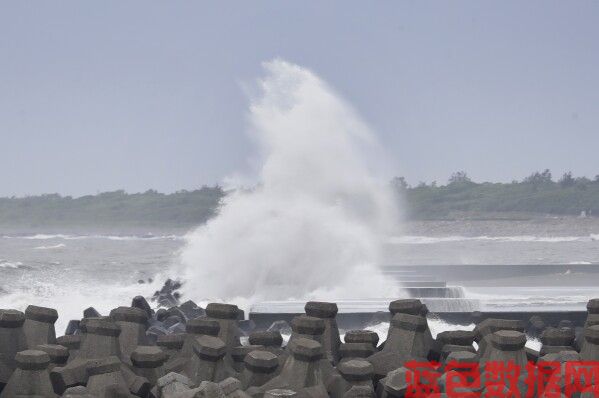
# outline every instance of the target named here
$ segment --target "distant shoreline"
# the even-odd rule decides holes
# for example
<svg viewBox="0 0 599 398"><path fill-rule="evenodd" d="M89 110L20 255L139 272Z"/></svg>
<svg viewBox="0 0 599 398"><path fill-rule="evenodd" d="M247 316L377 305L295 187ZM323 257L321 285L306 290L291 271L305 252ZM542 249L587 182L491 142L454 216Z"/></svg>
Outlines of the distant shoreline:
<svg viewBox="0 0 599 398"><path fill-rule="evenodd" d="M535 175L521 182L503 183L474 183L463 174L460 179L454 180L443 186L420 184L415 187L408 186L403 178L395 178L391 185L403 214L397 223L404 221L497 221L572 220L599 219L599 181L583 178L554 182L550 178L542 177L540 181L532 179ZM130 194L122 190L83 196L76 198L54 194L24 197L0 198L0 228L7 228L110 228L163 228L186 229L201 225L217 214L227 192L218 186L205 187L195 190L164 194L153 190Z"/></svg>

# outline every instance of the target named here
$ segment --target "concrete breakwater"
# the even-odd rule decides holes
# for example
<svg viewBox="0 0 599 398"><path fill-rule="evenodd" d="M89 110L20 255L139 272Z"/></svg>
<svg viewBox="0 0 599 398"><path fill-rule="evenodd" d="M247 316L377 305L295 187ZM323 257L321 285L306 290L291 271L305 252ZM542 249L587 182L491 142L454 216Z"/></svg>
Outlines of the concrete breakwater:
<svg viewBox="0 0 599 398"><path fill-rule="evenodd" d="M527 319L491 318L480 312L469 313L475 329L457 328L432 335L429 322L436 316L420 299L401 299L389 302L386 313L377 313L370 322L389 322L387 336L379 336L364 323L360 329L346 330L337 323L339 309L336 303L312 301L305 303L302 314L295 315L289 322L280 319L265 327L246 317L234 304L212 303L203 308L190 301L179 304L173 293L177 286L172 283L154 297L159 307L154 310L144 297L135 297L129 306L115 308L108 314L100 314L92 308L85 310L82 319L71 321L64 335L57 337L54 325L59 315L55 309L29 306L24 312L0 309L0 398L27 397L230 397L242 398L291 396L314 397L404 397L422 386L415 383L415 365L426 368L430 377L427 396L451 396L457 379L463 391L484 395L491 388L509 391L515 389L528 396L546 396L548 385L555 386L565 395L573 391L562 372L566 363L599 362L599 299L590 299L583 317L575 321L534 315ZM498 364L517 367L520 376L510 379L494 378ZM575 386L583 396L589 396L597 382L592 376L584 378ZM543 372L546 384L526 382L539 372ZM527 339L537 338L542 343L537 351L527 346ZM558 364L550 370L547 364Z"/></svg>

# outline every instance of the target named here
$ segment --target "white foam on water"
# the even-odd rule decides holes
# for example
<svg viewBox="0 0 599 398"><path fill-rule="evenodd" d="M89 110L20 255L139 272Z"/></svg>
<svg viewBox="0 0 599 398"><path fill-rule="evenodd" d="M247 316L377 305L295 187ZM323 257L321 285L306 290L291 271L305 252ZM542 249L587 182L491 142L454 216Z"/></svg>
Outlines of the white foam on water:
<svg viewBox="0 0 599 398"><path fill-rule="evenodd" d="M83 316L83 310L92 306L103 315L108 315L111 310L120 306L129 306L133 297L140 295L147 297L160 288L159 284L108 284L98 283L94 284L72 281L66 286L59 286L55 282L38 278L29 282L26 289L22 288L2 295L0 308L8 308L24 311L28 305L34 305L53 308L57 309L59 317L55 325L57 336L63 335L69 320L73 319L80 320Z"/></svg>
<svg viewBox="0 0 599 398"><path fill-rule="evenodd" d="M35 234L33 235L5 235L1 237L4 239L13 239L36 240L73 240L96 239L103 239L117 241L140 241L163 240L179 240L184 238L178 235L161 235L157 236L151 235L81 235L59 234Z"/></svg>
<svg viewBox="0 0 599 398"><path fill-rule="evenodd" d="M404 244L409 245L446 243L472 241L512 242L541 243L553 243L576 242L588 242L596 240L595 235L585 236L533 236L529 235L511 236L462 236L458 235L450 236L414 236L407 235L403 236L393 236L386 241L391 244Z"/></svg>
<svg viewBox="0 0 599 398"><path fill-rule="evenodd" d="M11 268L16 269L22 266L23 264L22 262L18 261L11 261L4 259L0 259L0 268Z"/></svg>
<svg viewBox="0 0 599 398"><path fill-rule="evenodd" d="M33 248L36 250L48 250L65 248L66 246L65 244L61 243L60 244L45 246L40 246Z"/></svg>
<svg viewBox="0 0 599 398"><path fill-rule="evenodd" d="M397 297L397 287L380 273L375 264L380 263L384 237L394 233L398 219L396 203L386 177L379 178L372 170L373 159L382 158L372 132L353 110L323 81L308 69L280 60L276 60L263 64L267 75L258 82L260 94L251 100L249 117L251 137L259 147L258 185L252 190L237 190L226 197L217 216L186 236L186 244L181 252L179 265L174 272L185 280L183 288L184 295L197 301L205 299L220 299L242 304L266 300L307 299L335 300L344 298Z"/></svg>
<svg viewBox="0 0 599 398"><path fill-rule="evenodd" d="M429 329L433 338L435 338L440 333L445 331L462 330L473 331L476 325L473 323L466 325L457 325L439 319L429 318L427 321ZM390 324L387 322L381 322L381 323L365 327L366 330L374 331L379 337L379 341L382 342L386 340ZM526 347L539 351L541 347L541 342L536 338L527 335ZM474 344L475 348L477 348L476 342ZM344 337L342 336L342 342Z"/></svg>

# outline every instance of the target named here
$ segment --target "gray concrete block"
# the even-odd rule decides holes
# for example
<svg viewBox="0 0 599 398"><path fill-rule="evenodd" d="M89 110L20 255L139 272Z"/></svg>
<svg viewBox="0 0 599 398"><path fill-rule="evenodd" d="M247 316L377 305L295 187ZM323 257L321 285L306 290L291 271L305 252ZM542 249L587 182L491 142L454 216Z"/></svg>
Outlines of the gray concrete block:
<svg viewBox="0 0 599 398"><path fill-rule="evenodd" d="M17 363L15 358L18 352L23 351L27 349L26 337L23 329L23 325L25 321L25 316L22 312L14 310L0 310L0 385L7 383L13 372L17 368Z"/></svg>
<svg viewBox="0 0 599 398"><path fill-rule="evenodd" d="M48 370L48 366L50 362L50 358L45 352L37 350L25 350L17 353L15 357L16 368L9 378L8 382L0 395L0 398L14 398L24 396L57 397L53 388Z"/></svg>
<svg viewBox="0 0 599 398"><path fill-rule="evenodd" d="M368 330L350 330L345 333L344 340L345 343L368 343L372 345L376 348L378 346L379 338L378 333Z"/></svg>
<svg viewBox="0 0 599 398"><path fill-rule="evenodd" d="M54 324L58 318L58 312L54 309L29 305L25 311L25 321L23 325L23 330L25 334L28 348L33 348L42 344L56 344L56 336Z"/></svg>
<svg viewBox="0 0 599 398"><path fill-rule="evenodd" d="M267 347L281 347L283 342L281 332L272 330L274 331L255 331L250 334L249 339L249 343L252 345L257 345Z"/></svg>

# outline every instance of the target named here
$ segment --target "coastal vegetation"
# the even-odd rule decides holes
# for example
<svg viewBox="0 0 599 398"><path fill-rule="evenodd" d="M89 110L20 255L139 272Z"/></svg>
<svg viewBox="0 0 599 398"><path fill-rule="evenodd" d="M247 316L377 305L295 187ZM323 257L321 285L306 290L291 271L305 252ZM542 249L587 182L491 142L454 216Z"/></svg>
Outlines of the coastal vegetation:
<svg viewBox="0 0 599 398"><path fill-rule="evenodd" d="M217 213L219 204L225 193L221 187L204 187L191 191L184 190L169 194L160 193L154 190L149 190L143 193L135 193L129 194L122 190L78 197L64 196L56 194L22 197L0 198L0 226L23 226L27 227L62 226L94 226L101 227L124 226L153 226L186 227L201 224Z"/></svg>
<svg viewBox="0 0 599 398"><path fill-rule="evenodd" d="M562 216L599 216L599 178L574 177L570 172L554 180L550 171L534 172L524 180L507 183L477 182L471 180L465 172L454 173L444 185L434 183L422 183L412 186L402 177L396 177L391 182L394 191L398 193L407 218L416 220L437 219L448 219L466 217L489 218L494 217L551 215ZM0 198L0 226L44 227L49 226L154 226L187 227L200 224L216 214L227 192L218 186L210 187L205 186L199 189L166 194L151 190L141 193L127 193L121 190L77 197L50 194L35 196Z"/></svg>
<svg viewBox="0 0 599 398"><path fill-rule="evenodd" d="M482 217L492 215L501 217L501 214L553 215L564 216L588 216L599 215L599 175L592 179L584 177L574 177L570 171L555 180L548 169L541 172L535 172L521 181L513 181L509 183L473 182L465 172L454 173L445 185L420 183L415 186L410 186L403 177L395 177L392 182L393 187L403 198L407 217L413 219L439 219L469 216Z"/></svg>

